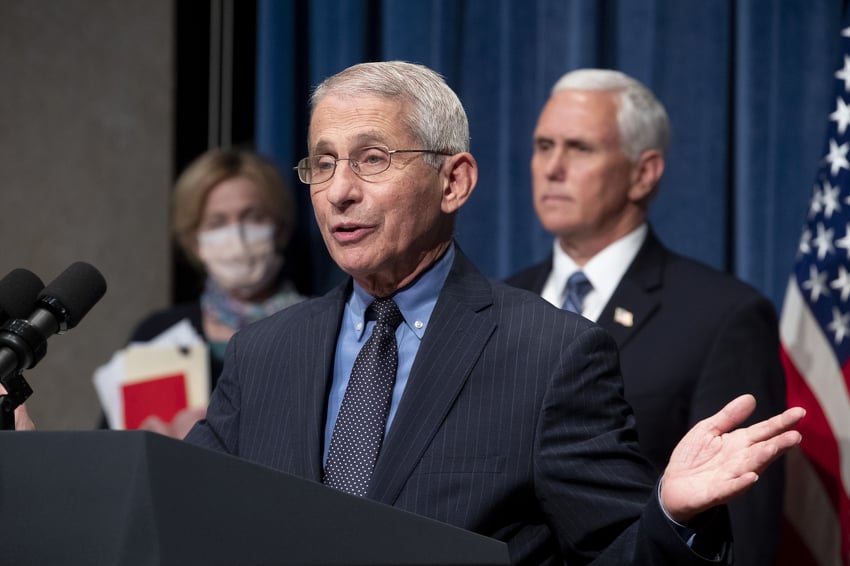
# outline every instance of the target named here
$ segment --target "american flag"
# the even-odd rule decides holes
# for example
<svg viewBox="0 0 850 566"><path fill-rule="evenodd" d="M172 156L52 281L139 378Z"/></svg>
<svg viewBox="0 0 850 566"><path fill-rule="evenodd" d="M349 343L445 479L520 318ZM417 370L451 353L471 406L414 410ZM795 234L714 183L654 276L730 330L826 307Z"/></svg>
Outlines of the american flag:
<svg viewBox="0 0 850 566"><path fill-rule="evenodd" d="M806 407L807 415L800 425L803 443L787 457L788 477L785 498L785 527L779 563L787 565L850 566L850 398L850 251L850 65L850 29L849 25L841 31L843 57L835 74L835 108L829 115L828 139L815 181L811 201L796 260L785 295L780 324L783 362L786 370L788 405Z"/></svg>

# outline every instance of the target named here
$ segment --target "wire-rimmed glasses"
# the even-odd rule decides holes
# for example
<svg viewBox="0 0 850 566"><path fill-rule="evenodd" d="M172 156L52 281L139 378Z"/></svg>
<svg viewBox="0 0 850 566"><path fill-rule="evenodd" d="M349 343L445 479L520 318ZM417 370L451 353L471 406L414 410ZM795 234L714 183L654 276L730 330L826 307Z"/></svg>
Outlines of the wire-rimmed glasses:
<svg viewBox="0 0 850 566"><path fill-rule="evenodd" d="M352 170L361 178L379 174L390 168L393 153L429 153L441 155L452 155L452 153L437 150L419 149L399 149L391 150L383 146L367 146L356 150L349 154L349 158L339 158L328 154L309 156L301 159L294 168L298 173L300 181L309 185L322 183L331 179L335 172L336 166L339 161L348 161Z"/></svg>

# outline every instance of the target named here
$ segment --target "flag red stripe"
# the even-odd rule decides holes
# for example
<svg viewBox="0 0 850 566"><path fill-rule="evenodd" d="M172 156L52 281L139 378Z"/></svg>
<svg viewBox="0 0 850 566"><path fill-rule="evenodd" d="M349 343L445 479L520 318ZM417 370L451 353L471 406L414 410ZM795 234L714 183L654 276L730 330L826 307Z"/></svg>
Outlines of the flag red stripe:
<svg viewBox="0 0 850 566"><path fill-rule="evenodd" d="M780 352L786 375L787 405L805 407L806 417L797 428L804 435L800 448L807 461L808 472L802 475L789 467L788 482L805 481L808 485L795 485L791 482L786 492L786 515L789 529L795 531L796 537L789 536L784 540L780 555L796 556L804 551L794 547L805 547L808 553L816 557L815 561L798 563L825 566L850 566L850 502L843 472L850 454L848 443L849 430L833 430L833 426L845 428L842 423L846 423L848 367L839 367L829 340L808 310L798 287L792 279L786 294L781 323L782 347ZM819 507L814 508L803 500L813 488L821 494Z"/></svg>
<svg viewBox="0 0 850 566"><path fill-rule="evenodd" d="M839 448L826 417L817 399L809 387L805 379L797 369L783 345L780 353L786 376L786 395L788 407L799 406L806 408L806 416L797 428L803 436L801 447L820 477L835 507L835 514L839 513L839 499L843 489L840 484L840 463Z"/></svg>
<svg viewBox="0 0 850 566"><path fill-rule="evenodd" d="M783 344L780 352L786 376L788 406L801 406L806 408L807 415L797 428L803 435L801 448L821 482L824 490L828 495L835 514L839 519L841 534L841 565L850 566L850 501L847 490L841 480L841 447L831 428L819 401L809 386L807 380L797 368ZM806 542L800 539L801 532L797 537L789 537L789 541L783 540L782 555L787 552L789 556L798 556L802 551L799 547L806 547ZM846 383L850 367L846 366L841 370ZM798 564L819 564L815 561L798 562ZM817 521L817 516L803 519ZM789 524L788 529L794 530Z"/></svg>

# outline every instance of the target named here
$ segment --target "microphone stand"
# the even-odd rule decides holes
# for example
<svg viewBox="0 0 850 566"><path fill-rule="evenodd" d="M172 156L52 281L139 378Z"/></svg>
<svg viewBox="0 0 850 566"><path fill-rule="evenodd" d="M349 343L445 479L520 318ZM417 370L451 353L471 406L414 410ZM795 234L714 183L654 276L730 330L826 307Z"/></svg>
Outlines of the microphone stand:
<svg viewBox="0 0 850 566"><path fill-rule="evenodd" d="M19 406L31 395L33 391L23 376L22 370L5 379L0 380L8 393L0 396L0 430L15 430L15 418L14 411Z"/></svg>

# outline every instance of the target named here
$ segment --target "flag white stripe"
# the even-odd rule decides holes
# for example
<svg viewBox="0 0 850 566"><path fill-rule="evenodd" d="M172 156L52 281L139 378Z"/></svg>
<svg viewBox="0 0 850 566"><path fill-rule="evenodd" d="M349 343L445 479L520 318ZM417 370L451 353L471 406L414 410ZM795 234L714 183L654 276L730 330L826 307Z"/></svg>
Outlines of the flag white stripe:
<svg viewBox="0 0 850 566"><path fill-rule="evenodd" d="M785 492L785 516L800 537L804 540L809 551L820 566L843 566L841 555L841 526L837 515L827 493L823 488L820 478L814 471L802 450L798 448L789 452L786 457L786 462L788 479Z"/></svg>
<svg viewBox="0 0 850 566"><path fill-rule="evenodd" d="M845 495L850 485L850 413L850 401L842 372L834 353L817 321L811 313L797 285L796 279L792 274L785 296L780 324L780 337L786 351L796 367L805 379L821 407L824 413L838 444L841 479ZM839 430L843 434L835 434Z"/></svg>

